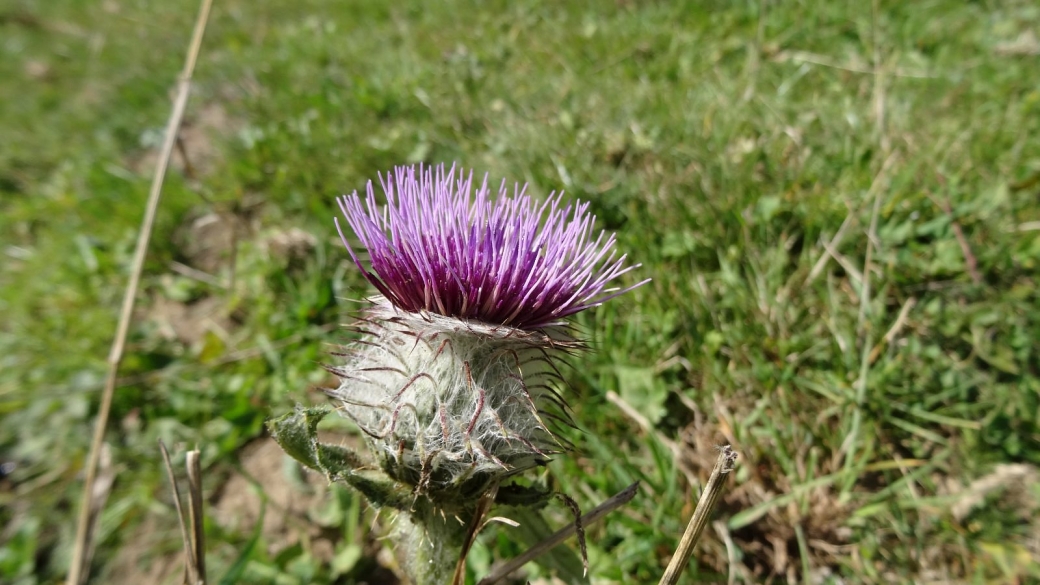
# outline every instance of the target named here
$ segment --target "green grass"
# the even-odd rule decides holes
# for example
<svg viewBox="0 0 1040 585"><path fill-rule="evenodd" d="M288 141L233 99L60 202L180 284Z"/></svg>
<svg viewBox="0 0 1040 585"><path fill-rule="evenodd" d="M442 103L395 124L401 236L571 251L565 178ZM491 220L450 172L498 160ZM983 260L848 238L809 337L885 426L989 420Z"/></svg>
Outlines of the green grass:
<svg viewBox="0 0 1040 585"><path fill-rule="evenodd" d="M144 564L178 551L179 540L155 441L201 446L213 500L266 420L300 402L321 402L329 344L348 339L334 329L368 291L334 235L334 199L398 163L447 161L592 201L595 213L653 282L579 319L595 348L570 375L578 451L551 464L555 485L587 509L637 479L642 492L626 509L589 531L592 574L605 582L653 582L661 575L697 494L683 470L706 479L718 444L732 441L742 461L686 581L876 582L947 579L981 583L1040 579L1040 494L1035 471L1040 464L1040 95L1039 10L1033 2L881 2L876 19L864 3L466 2L350 3L217 1L188 107L190 174L178 163L168 179L107 439L119 474L102 520L95 580L106 582L119 551L150 534ZM0 484L0 582L55 583L67 567L86 451L154 158L197 7L193 2L57 2L0 6L0 390L0 459L16 466ZM278 549L278 535L228 528L211 518L211 578L215 583L238 560L246 582L331 581L334 571L315 542L330 541L343 584L365 577L374 563L356 559L373 512L338 488L310 518L323 531ZM521 549L505 526L488 531L470 559L473 574ZM975 479L1014 476L981 495L977 507L954 514ZM650 419L653 429L642 429L605 398L612 389ZM295 228L314 237L299 253L280 253L278 240ZM847 220L835 259L812 273L825 247ZM175 262L212 273L216 283L189 278L171 268ZM678 466L662 438L689 446ZM212 320L180 315L211 302ZM205 240L193 222L216 217ZM562 525L569 512L554 505L548 517Z"/></svg>

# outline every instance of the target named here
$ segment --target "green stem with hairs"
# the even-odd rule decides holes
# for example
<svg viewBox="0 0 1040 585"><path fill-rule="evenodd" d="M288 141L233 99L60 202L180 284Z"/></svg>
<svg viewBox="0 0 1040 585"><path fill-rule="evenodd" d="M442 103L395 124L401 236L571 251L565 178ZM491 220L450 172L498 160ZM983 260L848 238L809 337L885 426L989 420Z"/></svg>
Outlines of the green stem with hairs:
<svg viewBox="0 0 1040 585"><path fill-rule="evenodd" d="M468 533L468 522L447 514L420 498L412 511L401 511L396 519L390 536L394 546L398 562L413 585L444 585L450 583Z"/></svg>

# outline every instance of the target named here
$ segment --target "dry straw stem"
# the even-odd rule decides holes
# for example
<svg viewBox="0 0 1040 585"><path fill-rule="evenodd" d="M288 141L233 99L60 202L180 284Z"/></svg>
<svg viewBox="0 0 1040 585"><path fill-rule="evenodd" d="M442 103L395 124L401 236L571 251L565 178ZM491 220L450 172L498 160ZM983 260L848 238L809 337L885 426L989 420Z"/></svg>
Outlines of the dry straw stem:
<svg viewBox="0 0 1040 585"><path fill-rule="evenodd" d="M186 467L188 480L189 508L190 513L192 541L188 544L193 547L198 583L205 583L206 579L203 513L202 480L200 458L201 452L196 448L186 454Z"/></svg>
<svg viewBox="0 0 1040 585"><path fill-rule="evenodd" d="M692 555L694 548L700 537L722 493L727 475L733 470L737 455L730 445L720 447L720 452L711 474L698 502L693 515L679 544L660 581L660 585L674 585L678 580Z"/></svg>
<svg viewBox="0 0 1040 585"><path fill-rule="evenodd" d="M190 84L209 14L212 0L202 0L183 70L178 78L177 92L165 132L165 137L152 181L144 218L139 233L129 280L124 297L115 338L108 357L108 370L85 472L86 476L69 572L66 581L66 585L81 585L89 574L87 554L93 531L89 529L92 512L90 504L96 480L101 448L110 412L120 364L122 360L140 278L160 198L161 189L188 99Z"/></svg>
<svg viewBox="0 0 1040 585"><path fill-rule="evenodd" d="M579 521L569 524L519 556L500 566L483 579L479 581L477 585L491 585L499 582L524 565L561 543L576 532L578 526L587 527L633 499L637 491L638 481L624 489L581 517Z"/></svg>
<svg viewBox="0 0 1040 585"><path fill-rule="evenodd" d="M879 342L874 347L871 351L869 357L869 364L875 363L885 345L891 345L896 339L906 324L909 313L916 305L917 301L916 297L910 297L904 303L895 321Z"/></svg>
<svg viewBox="0 0 1040 585"><path fill-rule="evenodd" d="M185 523L182 503L178 486L169 455L164 443L160 440L159 446L170 482L175 508L177 512L185 556L185 574L184 583L188 585L205 585L205 558L202 524L201 472L199 462L200 452L196 449L186 454L186 465L189 484L189 513L191 521L191 533Z"/></svg>
<svg viewBox="0 0 1040 585"><path fill-rule="evenodd" d="M92 531L98 521L102 510L110 494L116 478L116 469L113 464L112 457L112 450L108 443L102 443L98 471L89 503L91 513L87 523ZM93 542L88 542L88 546L83 555L87 562L92 559L95 547Z"/></svg>

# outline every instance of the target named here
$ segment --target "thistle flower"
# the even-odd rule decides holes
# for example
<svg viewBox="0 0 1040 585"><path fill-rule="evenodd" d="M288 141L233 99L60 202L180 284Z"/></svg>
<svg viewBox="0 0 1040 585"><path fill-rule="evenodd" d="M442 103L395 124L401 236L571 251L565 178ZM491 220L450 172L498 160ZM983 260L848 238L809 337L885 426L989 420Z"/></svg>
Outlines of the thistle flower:
<svg viewBox="0 0 1040 585"><path fill-rule="evenodd" d="M563 398L554 389L560 376L554 362L560 353L581 347L567 330L565 318L639 286L643 282L621 289L607 287L632 268L614 249L614 235L594 234L594 219L585 203L561 205L562 194L553 194L539 204L516 186L511 197L504 180L494 198L486 177L474 193L472 173L440 168L400 167L380 179L387 203L380 206L370 181L364 201L356 192L339 200L341 211L370 258L367 267L336 225L353 260L380 293L363 319L361 342L349 353L349 365L330 369L343 380L332 395L342 401L343 411L370 436L388 474L439 500L478 495L493 481L544 462L562 447L550 428L570 423Z"/></svg>
<svg viewBox="0 0 1040 585"><path fill-rule="evenodd" d="M371 271L360 261L335 220L344 243L363 275L397 308L411 313L430 313L528 330L561 324L563 318L597 305L643 283L621 290L606 289L609 283L636 266L624 267L625 255L616 258L615 237L601 232L592 240L594 217L587 212L588 202L561 207L562 194L552 194L539 205L518 186L510 198L504 179L494 199L486 175L475 195L472 189L472 172L467 176L460 170L457 180L455 166L445 173L443 165L435 169L401 167L380 180L388 203L380 207L370 182L365 202L356 194L339 199L340 209L370 257Z"/></svg>

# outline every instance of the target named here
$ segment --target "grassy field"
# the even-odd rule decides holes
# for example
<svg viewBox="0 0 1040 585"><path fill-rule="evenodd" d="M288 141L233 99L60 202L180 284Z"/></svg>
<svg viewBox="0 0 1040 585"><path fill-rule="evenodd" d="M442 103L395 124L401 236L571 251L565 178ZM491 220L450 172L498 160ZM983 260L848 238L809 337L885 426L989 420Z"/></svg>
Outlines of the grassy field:
<svg viewBox="0 0 1040 585"><path fill-rule="evenodd" d="M862 582L1034 582L1040 578L1040 7L1033 1L800 2L337 2L217 0L204 44L179 152L167 181L107 437L115 483L101 519L94 583L174 582L180 578L180 538L155 440L179 450L199 444L206 472L210 580L262 583L389 583L380 533L387 523L350 491L301 474L265 436L263 422L299 403L321 404L332 345L350 339L339 327L369 290L335 235L334 199L399 163L451 161L587 201L620 244L653 282L578 319L594 347L568 374L577 450L549 466L552 484L588 509L638 479L639 496L588 533L592 582L645 583L660 578L720 444L732 443L742 458L685 582L857 583ZM89 439L145 197L197 6L193 1L12 1L0 7L0 583L57 583L67 569ZM513 528L489 528L469 558L471 578L525 549ZM566 554L527 569L527 578L579 582ZM545 513L553 527L568 522L567 507L554 503ZM327 430L351 442L357 433L342 423Z"/></svg>

